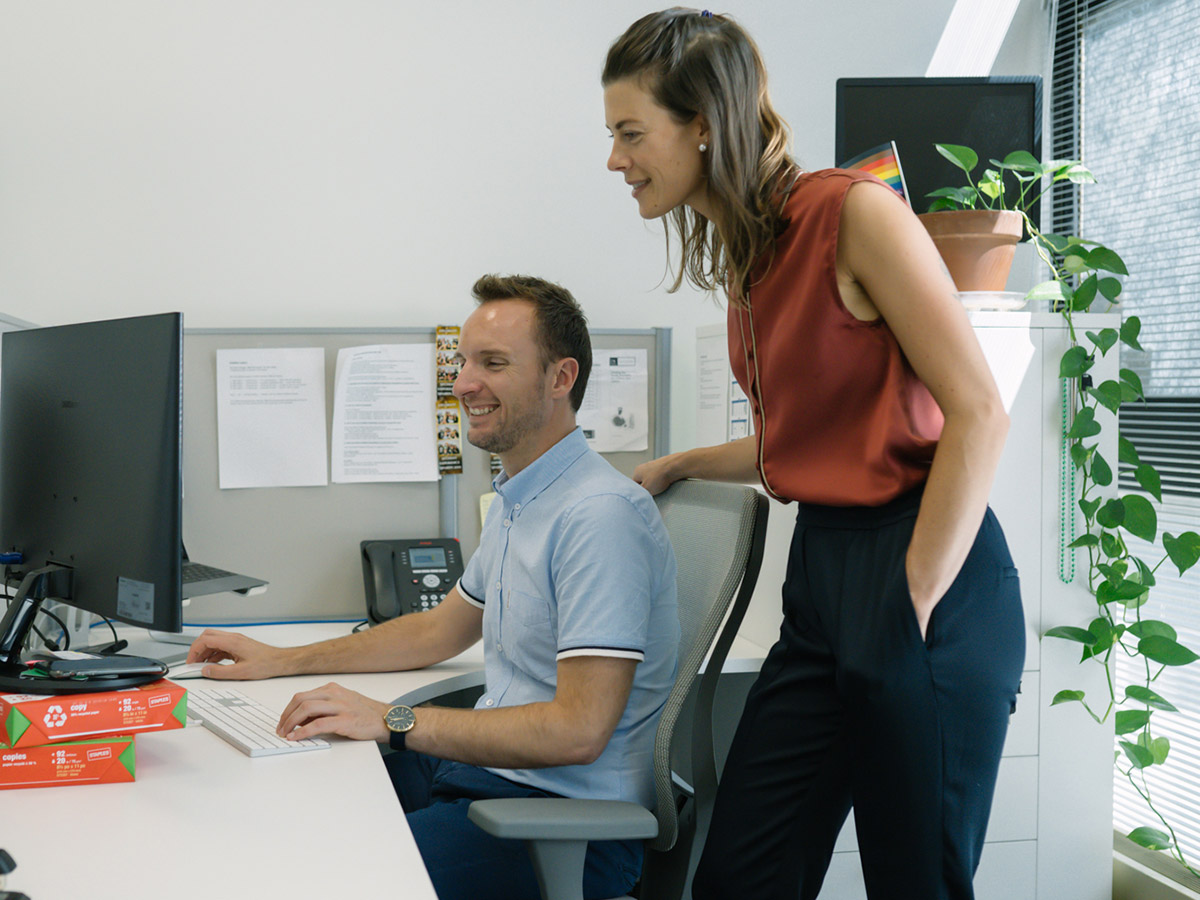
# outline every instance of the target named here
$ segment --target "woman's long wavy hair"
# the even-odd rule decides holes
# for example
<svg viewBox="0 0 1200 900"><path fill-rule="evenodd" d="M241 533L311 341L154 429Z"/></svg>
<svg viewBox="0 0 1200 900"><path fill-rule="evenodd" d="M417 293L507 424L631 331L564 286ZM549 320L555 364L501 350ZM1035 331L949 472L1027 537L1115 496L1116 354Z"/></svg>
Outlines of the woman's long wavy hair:
<svg viewBox="0 0 1200 900"><path fill-rule="evenodd" d="M671 291L678 290L684 279L704 290L726 289L732 303L744 304L753 273L767 271L782 224L782 202L799 169L788 152L789 128L773 108L768 95L765 70L758 49L748 34L729 17L676 7L639 18L609 49L601 79L605 87L624 79L634 79L681 125L702 114L709 124L710 136L707 158L708 197L713 209L713 222L682 204L669 214L683 248ZM668 254L671 227L667 230Z"/></svg>

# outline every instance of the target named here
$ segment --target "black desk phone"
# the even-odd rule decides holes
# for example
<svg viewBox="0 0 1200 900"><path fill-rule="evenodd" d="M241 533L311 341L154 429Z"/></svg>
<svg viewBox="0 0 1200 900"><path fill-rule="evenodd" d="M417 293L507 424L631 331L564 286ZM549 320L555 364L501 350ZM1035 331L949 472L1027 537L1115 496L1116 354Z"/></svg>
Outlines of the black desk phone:
<svg viewBox="0 0 1200 900"><path fill-rule="evenodd" d="M364 541L360 543L368 618L374 625L400 615L429 610L436 606L456 583L463 572L461 549L457 538L430 538L426 539L396 539Z"/></svg>

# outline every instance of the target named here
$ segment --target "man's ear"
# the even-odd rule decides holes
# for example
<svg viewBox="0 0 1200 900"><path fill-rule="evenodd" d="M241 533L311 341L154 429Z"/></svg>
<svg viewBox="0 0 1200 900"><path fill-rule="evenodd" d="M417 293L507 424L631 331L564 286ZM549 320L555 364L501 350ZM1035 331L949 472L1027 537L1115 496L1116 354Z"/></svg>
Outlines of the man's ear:
<svg viewBox="0 0 1200 900"><path fill-rule="evenodd" d="M569 395L579 375L579 364L576 359L569 357L558 360L553 364L554 376L552 387L553 395L557 398Z"/></svg>

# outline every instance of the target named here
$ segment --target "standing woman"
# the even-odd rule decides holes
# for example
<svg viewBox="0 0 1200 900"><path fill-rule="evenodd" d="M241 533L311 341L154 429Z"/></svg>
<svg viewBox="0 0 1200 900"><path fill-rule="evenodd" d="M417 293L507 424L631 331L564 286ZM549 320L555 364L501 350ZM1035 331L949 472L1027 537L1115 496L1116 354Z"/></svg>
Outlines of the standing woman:
<svg viewBox="0 0 1200 900"><path fill-rule="evenodd" d="M641 18L610 48L603 74L606 120L614 141L607 167L625 177L644 219L667 216L681 247L676 279L727 293L730 363L753 408L756 435L722 445L673 454L639 466L634 477L654 494L681 477L760 482L769 494L799 506L783 590L782 628L747 702L724 772L693 896L697 898L816 898L839 831L852 805L869 898L971 898L1002 747L1024 659L1024 630L1017 578L1001 529L986 503L1009 423L986 362L925 229L895 193L868 174L840 170L802 171L787 153L787 127L770 105L762 62L750 37L728 17L675 8Z"/></svg>

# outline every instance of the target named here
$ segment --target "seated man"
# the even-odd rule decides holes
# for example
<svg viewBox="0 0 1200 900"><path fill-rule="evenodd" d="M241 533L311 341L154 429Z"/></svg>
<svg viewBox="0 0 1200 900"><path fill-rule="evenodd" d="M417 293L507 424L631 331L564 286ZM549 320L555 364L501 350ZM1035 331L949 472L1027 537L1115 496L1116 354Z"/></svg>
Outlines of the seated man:
<svg viewBox="0 0 1200 900"><path fill-rule="evenodd" d="M205 667L207 678L248 679L305 673L392 671L422 667L453 657L483 637L487 689L473 710L393 707L333 684L295 696L280 718L279 733L297 740L326 733L385 742L400 751L385 758L439 898L536 898L538 887L523 843L492 838L465 818L471 799L558 796L654 802L651 776L654 730L675 674L678 633L675 556L651 496L589 449L575 421L591 366L590 340L583 313L567 290L534 278L484 276L473 287L479 306L462 326L458 355L463 367L453 389L465 408L471 444L498 454L504 465L478 547L456 588L433 610L399 617L364 632L299 648L273 648L237 634L206 630L192 645L188 662L233 659L234 665ZM588 848L584 896L609 897L627 892L641 870L641 842L595 842Z"/></svg>

